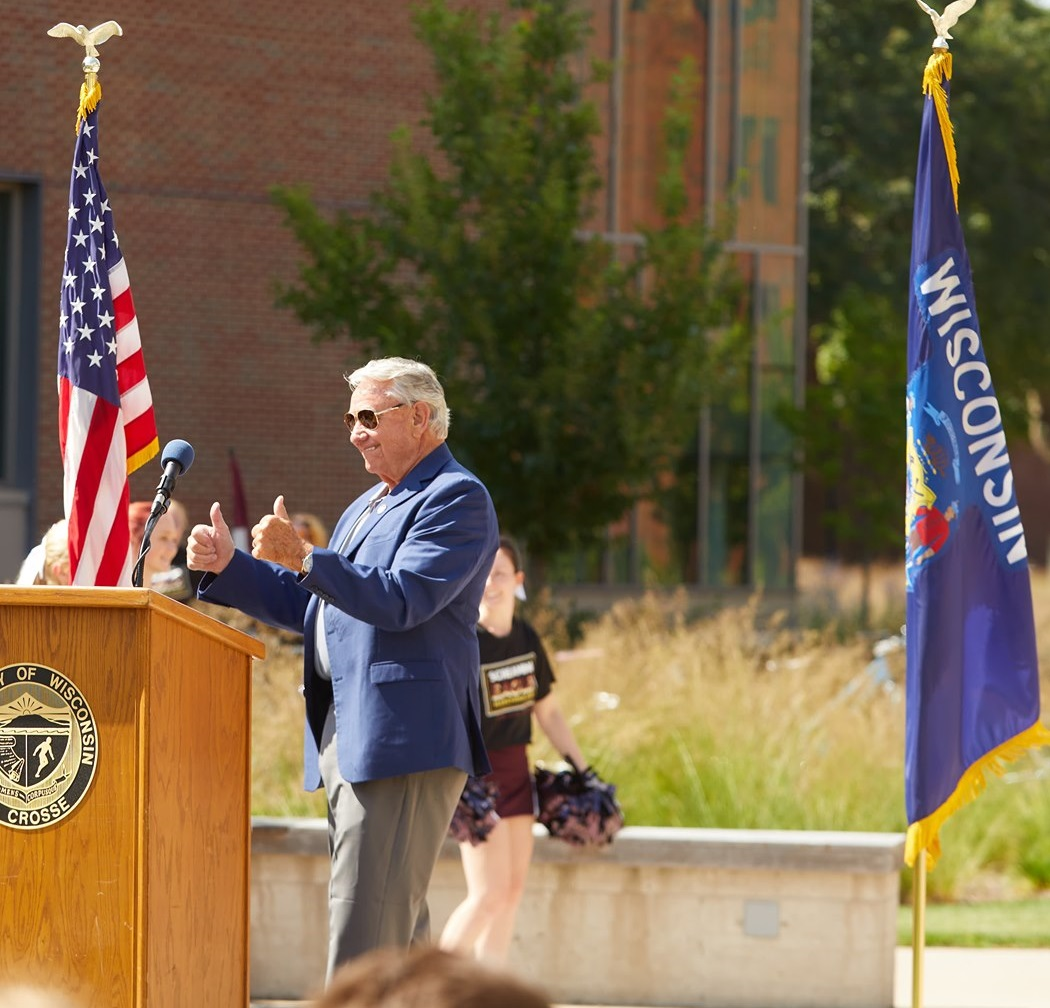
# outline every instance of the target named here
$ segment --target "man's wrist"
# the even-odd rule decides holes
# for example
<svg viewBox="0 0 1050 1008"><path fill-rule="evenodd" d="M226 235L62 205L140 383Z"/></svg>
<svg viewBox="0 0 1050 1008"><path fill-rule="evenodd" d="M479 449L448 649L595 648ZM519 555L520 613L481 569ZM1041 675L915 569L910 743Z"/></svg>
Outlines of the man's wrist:
<svg viewBox="0 0 1050 1008"><path fill-rule="evenodd" d="M300 572L304 575L311 574L313 562L313 550L312 545L307 551L301 561Z"/></svg>

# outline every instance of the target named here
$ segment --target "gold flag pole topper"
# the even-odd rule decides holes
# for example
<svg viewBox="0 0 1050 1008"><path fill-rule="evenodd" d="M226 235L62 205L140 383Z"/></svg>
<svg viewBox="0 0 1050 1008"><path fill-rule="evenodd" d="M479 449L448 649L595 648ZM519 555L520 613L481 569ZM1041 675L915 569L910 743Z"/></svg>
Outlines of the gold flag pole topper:
<svg viewBox="0 0 1050 1008"><path fill-rule="evenodd" d="M933 98L942 132L956 207L958 211L958 194L959 180L953 131L949 116L945 94L941 86L941 81L952 79L952 59L947 41L953 38L950 32L961 16L973 7L977 0L954 0L945 7L943 14L939 14L922 0L916 0L920 8L929 15L937 33L932 46L933 50L924 73L923 91Z"/></svg>
<svg viewBox="0 0 1050 1008"><path fill-rule="evenodd" d="M123 35L122 29L116 21L110 20L90 29L83 25L74 26L68 23L60 23L48 30L47 35L54 37L70 37L85 48L86 54L82 62L85 79L81 86L80 99L75 129L78 133L81 122L94 110L101 98L101 87L97 76L100 66L97 46L102 44L114 35Z"/></svg>

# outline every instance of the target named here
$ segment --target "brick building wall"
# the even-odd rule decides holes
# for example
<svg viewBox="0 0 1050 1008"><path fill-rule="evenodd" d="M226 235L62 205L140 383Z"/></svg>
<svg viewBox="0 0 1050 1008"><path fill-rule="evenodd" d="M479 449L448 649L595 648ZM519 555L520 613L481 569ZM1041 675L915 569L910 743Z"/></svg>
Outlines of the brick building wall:
<svg viewBox="0 0 1050 1008"><path fill-rule="evenodd" d="M127 0L80 8L77 17L89 25L115 18L126 32L102 45L101 167L130 274L162 444L178 436L196 447L196 462L176 491L194 522L205 520L211 500L230 500L229 448L238 456L252 518L269 510L277 493L285 493L290 509L315 511L330 528L348 500L372 483L340 424L348 395L341 374L363 360L348 343L317 345L291 314L274 306L274 283L293 279L299 251L268 196L272 185L306 184L323 208L360 210L387 175L392 129L421 119L431 78L428 53L414 38L408 2L321 0L289 10L271 0L188 1L174 9ZM738 167L760 168L762 149L739 142L741 117L779 121L776 205L758 175L742 207L739 237L746 274L779 291L776 309L791 309L796 261L755 250L765 243L791 244L797 231L799 64L802 0L644 0L579 0L592 13L591 53L620 63L620 78L593 94L607 129L597 143L598 162L611 185L596 206L595 229L623 233L657 222L653 195L661 164L663 111L680 58L690 54L699 65L701 84L689 167L692 203L698 209L724 198ZM83 50L68 39L51 39L45 31L71 14L54 0L40 0L5 10L5 142L0 151L0 179L36 187L40 207L39 315L35 466L31 542L62 511L60 459L56 435L55 366L58 292L65 241L66 205ZM158 459L132 476L133 498L151 497L161 471ZM653 557L668 549L656 525L643 521ZM477 10L505 10L502 0L462 0ZM788 534L780 517L763 523L778 536Z"/></svg>
<svg viewBox="0 0 1050 1008"><path fill-rule="evenodd" d="M100 165L131 279L162 445L179 436L196 449L196 463L177 488L194 521L205 521L211 500L230 500L228 448L236 451L253 517L268 511L276 494L285 493L290 508L314 511L331 527L347 501L372 483L340 422L349 397L341 374L363 360L348 343L315 346L292 314L274 307L274 281L293 279L298 251L267 193L274 184L307 184L323 206L359 208L386 176L390 132L399 124L419 121L430 76L427 54L413 37L408 4L368 0L315 2L294 7L268 1L188 2L173 6L111 0L77 10L85 24L117 19L125 33L101 45ZM19 91L5 100L5 141L0 153L0 177L38 183L42 197L38 379L37 533L62 514L61 465L56 433L55 366L58 292L64 251L68 189L83 49L70 40L47 37L47 29L70 16L69 7L49 1L13 5L5 12L5 87ZM160 475L159 458L132 475L132 497L151 497Z"/></svg>

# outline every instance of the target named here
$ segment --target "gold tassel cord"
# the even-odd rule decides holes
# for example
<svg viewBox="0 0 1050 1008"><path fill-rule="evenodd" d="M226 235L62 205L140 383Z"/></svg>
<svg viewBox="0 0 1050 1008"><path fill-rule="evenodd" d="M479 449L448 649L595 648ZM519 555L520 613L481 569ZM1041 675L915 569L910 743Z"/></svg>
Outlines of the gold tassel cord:
<svg viewBox="0 0 1050 1008"><path fill-rule="evenodd" d="M947 94L942 82L950 81L952 72L952 57L950 51L939 49L932 53L927 63L923 77L923 92L933 99L936 109L949 171L956 211L958 211L958 194L959 178L952 123L949 114Z"/></svg>
<svg viewBox="0 0 1050 1008"><path fill-rule="evenodd" d="M905 859L906 865L913 866L920 853L925 851L925 865L932 871L941 853L939 834L941 827L950 816L977 797L986 787L986 774L990 772L1000 776L1005 772L1005 765L1016 760L1031 748L1050 744L1050 731L1039 722L996 747L967 769L946 801L928 816L909 826L906 838Z"/></svg>
<svg viewBox="0 0 1050 1008"><path fill-rule="evenodd" d="M80 99L75 127L75 133L79 134L80 127L90 113L94 111L102 97L102 90L96 74L87 73L80 89Z"/></svg>

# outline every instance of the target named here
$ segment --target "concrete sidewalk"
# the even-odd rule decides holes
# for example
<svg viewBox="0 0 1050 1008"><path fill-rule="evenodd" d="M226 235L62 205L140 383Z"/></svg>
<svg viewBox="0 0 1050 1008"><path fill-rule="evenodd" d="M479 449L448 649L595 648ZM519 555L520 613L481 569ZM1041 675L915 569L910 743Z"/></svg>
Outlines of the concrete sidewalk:
<svg viewBox="0 0 1050 1008"><path fill-rule="evenodd" d="M924 951L922 1008L1048 1008L1050 1004L1050 949L966 949L934 947ZM912 1008L912 949L898 947L896 956L894 1008Z"/></svg>
<svg viewBox="0 0 1050 1008"><path fill-rule="evenodd" d="M964 949L935 947L924 950L922 1008L1050 1008L1050 949ZM912 1008L912 949L899 947L896 952L894 1008ZM253 1002L253 1008L309 1008L306 1002L272 1002Z"/></svg>

